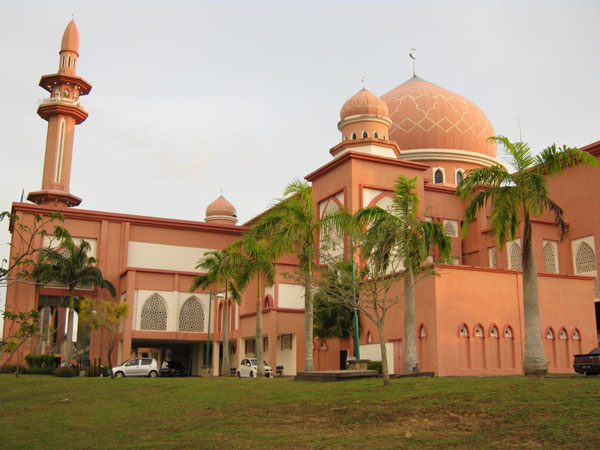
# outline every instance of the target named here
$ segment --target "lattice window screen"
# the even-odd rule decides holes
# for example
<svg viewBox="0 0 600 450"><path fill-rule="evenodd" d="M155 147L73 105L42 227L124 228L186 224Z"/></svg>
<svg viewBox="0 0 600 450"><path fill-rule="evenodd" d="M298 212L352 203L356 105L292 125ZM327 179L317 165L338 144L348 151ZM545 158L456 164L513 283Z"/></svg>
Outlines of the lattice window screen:
<svg viewBox="0 0 600 450"><path fill-rule="evenodd" d="M543 246L544 266L544 271L548 273L557 273L556 258L556 254L554 246L552 242L548 242Z"/></svg>
<svg viewBox="0 0 600 450"><path fill-rule="evenodd" d="M596 270L596 260L594 251L587 242L582 242L578 247L576 254L576 269L577 273L584 273L591 272Z"/></svg>
<svg viewBox="0 0 600 450"><path fill-rule="evenodd" d="M141 314L141 330L166 330L167 326L167 312L165 300L160 295L155 293L145 301Z"/></svg>
<svg viewBox="0 0 600 450"><path fill-rule="evenodd" d="M179 318L179 331L190 332L203 332L204 328L205 314L200 300L196 297L192 296L184 303L180 311Z"/></svg>
<svg viewBox="0 0 600 450"><path fill-rule="evenodd" d="M522 270L522 254L520 245L513 241L510 248L510 269L515 270Z"/></svg>

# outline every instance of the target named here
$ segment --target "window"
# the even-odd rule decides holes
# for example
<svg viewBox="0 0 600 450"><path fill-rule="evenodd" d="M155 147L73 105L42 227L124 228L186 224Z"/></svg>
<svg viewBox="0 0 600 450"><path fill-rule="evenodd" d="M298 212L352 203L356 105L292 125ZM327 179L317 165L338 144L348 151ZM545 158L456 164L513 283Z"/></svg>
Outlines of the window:
<svg viewBox="0 0 600 450"><path fill-rule="evenodd" d="M426 330L424 325L423 324L420 328L420 332L419 335L421 338L425 338L427 335Z"/></svg>
<svg viewBox="0 0 600 450"><path fill-rule="evenodd" d="M594 251L590 245L586 242L582 242L577 248L576 257L576 271L578 274L592 272L596 270L596 260L595 256Z"/></svg>
<svg viewBox="0 0 600 450"><path fill-rule="evenodd" d="M520 244L518 241L513 241L515 242L510 243L509 250L509 265L511 270L522 270L522 254Z"/></svg>
<svg viewBox="0 0 600 450"><path fill-rule="evenodd" d="M367 344L371 344L373 342L372 335L370 331L368 331L367 334L366 338Z"/></svg>
<svg viewBox="0 0 600 450"><path fill-rule="evenodd" d="M204 332L204 322L205 318L203 308L200 301L197 297L193 296L186 300L181 309L179 316L179 331L188 332Z"/></svg>
<svg viewBox="0 0 600 450"><path fill-rule="evenodd" d="M356 132L353 132L351 136L352 140L356 140L357 139L357 135Z"/></svg>
<svg viewBox="0 0 600 450"><path fill-rule="evenodd" d="M149 298L145 302L141 312L141 330L167 330L167 310L165 301L159 294L155 293Z"/></svg>
<svg viewBox="0 0 600 450"><path fill-rule="evenodd" d="M468 330L466 325L462 325L459 331L459 335L462 337L468 337Z"/></svg>
<svg viewBox="0 0 600 450"><path fill-rule="evenodd" d="M572 336L573 340L580 340L580 335L578 330L576 328L574 331L573 329Z"/></svg>
<svg viewBox="0 0 600 450"><path fill-rule="evenodd" d="M483 327L482 329L481 325L478 325L475 330L475 336L478 337L484 337Z"/></svg>
<svg viewBox="0 0 600 450"><path fill-rule="evenodd" d="M292 336L291 334L281 335L281 350L291 350L292 348Z"/></svg>
<svg viewBox="0 0 600 450"><path fill-rule="evenodd" d="M560 330L559 335L560 339L565 340L567 340L568 339L566 330L564 328Z"/></svg>
<svg viewBox="0 0 600 450"><path fill-rule="evenodd" d="M552 329L553 328L548 328L546 332L546 338L549 339L554 339L554 333Z"/></svg>
<svg viewBox="0 0 600 450"><path fill-rule="evenodd" d="M513 339L513 332L511 327L509 326L508 325L505 329L504 334L505 338Z"/></svg>
<svg viewBox="0 0 600 450"><path fill-rule="evenodd" d="M443 229L446 235L450 237L458 237L458 222L453 220L444 220L443 223Z"/></svg>
<svg viewBox="0 0 600 450"><path fill-rule="evenodd" d="M71 63L71 57L69 54L68 59L68 67L70 67Z"/></svg>
<svg viewBox="0 0 600 450"><path fill-rule="evenodd" d="M376 130L374 133L374 138L379 138L379 134Z"/></svg>
<svg viewBox="0 0 600 450"><path fill-rule="evenodd" d="M152 359L148 358L143 358L141 361L141 365L151 365Z"/></svg>
<svg viewBox="0 0 600 450"><path fill-rule="evenodd" d="M497 266L497 261L496 250L493 246L488 248L488 253L489 267L492 268L496 268Z"/></svg>
<svg viewBox="0 0 600 450"><path fill-rule="evenodd" d="M362 134L362 138L368 138L368 133L367 131L363 131Z"/></svg>
<svg viewBox="0 0 600 450"><path fill-rule="evenodd" d="M556 258L556 244L552 241L545 241L545 245L544 243L543 247L544 267L544 271L548 273L558 273L557 267Z"/></svg>
<svg viewBox="0 0 600 450"><path fill-rule="evenodd" d="M441 169L436 169L434 175L434 183L439 184L444 182L444 178L443 173Z"/></svg>
<svg viewBox="0 0 600 450"><path fill-rule="evenodd" d="M247 339L245 342L245 352L246 354L251 353L255 353L255 340L253 339Z"/></svg>
<svg viewBox="0 0 600 450"><path fill-rule="evenodd" d="M492 326L490 330L490 337L494 338L498 338L498 330L496 326Z"/></svg>
<svg viewBox="0 0 600 450"><path fill-rule="evenodd" d="M464 176L462 171L458 170L456 173L456 184L460 184L463 180Z"/></svg>
<svg viewBox="0 0 600 450"><path fill-rule="evenodd" d="M266 352L268 351L268 337L263 337L263 351Z"/></svg>

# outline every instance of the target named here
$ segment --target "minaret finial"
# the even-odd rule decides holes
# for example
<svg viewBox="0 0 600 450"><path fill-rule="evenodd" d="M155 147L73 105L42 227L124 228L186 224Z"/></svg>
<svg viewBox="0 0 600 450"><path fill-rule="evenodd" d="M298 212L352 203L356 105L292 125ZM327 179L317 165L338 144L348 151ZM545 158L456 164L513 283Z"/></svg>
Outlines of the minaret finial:
<svg viewBox="0 0 600 450"><path fill-rule="evenodd" d="M413 61L413 77L417 77L416 72L416 60L417 58L414 53L417 50L414 48L410 48L409 51L409 55L410 57Z"/></svg>
<svg viewBox="0 0 600 450"><path fill-rule="evenodd" d="M366 89L366 76L363 75L360 79L362 83L363 89Z"/></svg>
<svg viewBox="0 0 600 450"><path fill-rule="evenodd" d="M218 189L220 190L220 195L222 198L223 194L223 189L222 188Z"/></svg>

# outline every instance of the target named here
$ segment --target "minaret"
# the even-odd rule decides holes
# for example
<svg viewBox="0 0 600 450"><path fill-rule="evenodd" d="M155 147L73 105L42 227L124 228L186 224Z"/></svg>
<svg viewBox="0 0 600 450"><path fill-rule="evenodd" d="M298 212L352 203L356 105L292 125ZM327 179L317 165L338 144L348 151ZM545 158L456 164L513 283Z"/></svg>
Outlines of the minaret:
<svg viewBox="0 0 600 450"><path fill-rule="evenodd" d="M92 86L86 81L76 75L76 67L78 56L79 41L78 30L73 20L65 29L59 54L59 68L58 73L42 76L39 85L50 93L50 97L42 100L38 108L37 112L44 120L48 121L48 127L42 183L42 190L28 193L28 200L38 204L62 208L76 206L81 203L81 198L74 196L69 192L74 134L75 125L82 123L88 115L83 105L79 103L79 96L89 94Z"/></svg>

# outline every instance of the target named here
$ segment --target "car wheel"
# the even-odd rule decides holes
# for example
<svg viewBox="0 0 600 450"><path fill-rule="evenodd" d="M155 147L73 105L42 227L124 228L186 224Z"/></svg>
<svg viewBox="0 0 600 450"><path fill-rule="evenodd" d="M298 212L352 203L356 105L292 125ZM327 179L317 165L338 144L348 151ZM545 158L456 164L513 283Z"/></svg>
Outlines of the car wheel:
<svg viewBox="0 0 600 450"><path fill-rule="evenodd" d="M155 371L151 371L149 374L149 377L154 378L156 378L158 375L159 374Z"/></svg>
<svg viewBox="0 0 600 450"><path fill-rule="evenodd" d="M254 376L254 375L253 371L250 371L249 376L251 378L255 377Z"/></svg>
<svg viewBox="0 0 600 450"><path fill-rule="evenodd" d="M241 374L239 370L237 372L237 377L240 378L241 378Z"/></svg>
<svg viewBox="0 0 600 450"><path fill-rule="evenodd" d="M121 371L120 371L116 373L115 376L115 377L119 378L124 377L124 373Z"/></svg>

